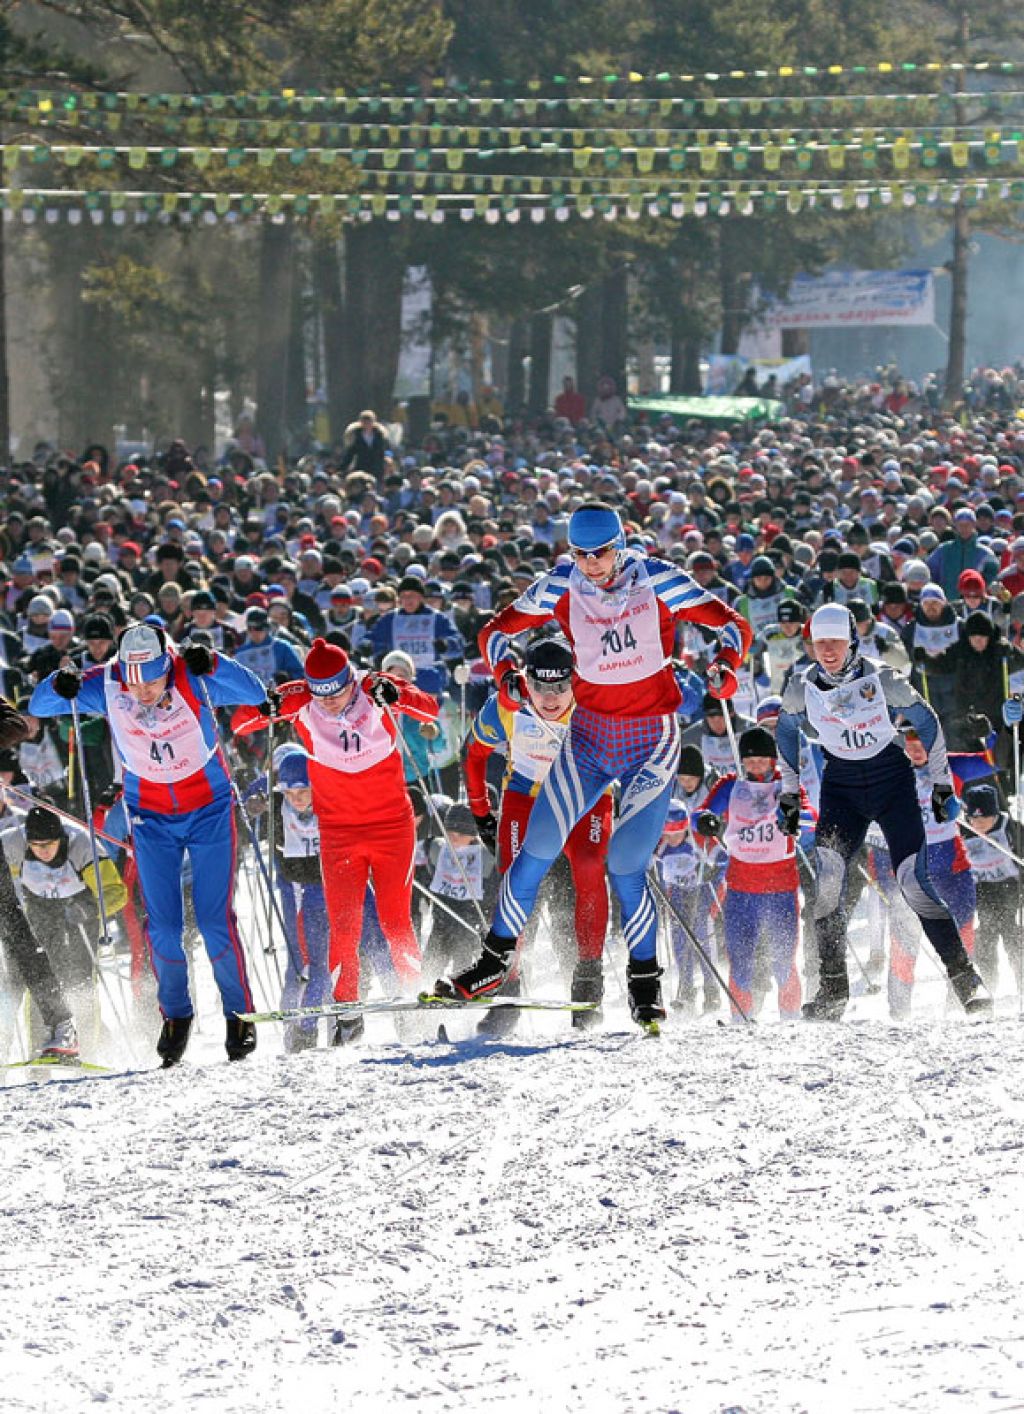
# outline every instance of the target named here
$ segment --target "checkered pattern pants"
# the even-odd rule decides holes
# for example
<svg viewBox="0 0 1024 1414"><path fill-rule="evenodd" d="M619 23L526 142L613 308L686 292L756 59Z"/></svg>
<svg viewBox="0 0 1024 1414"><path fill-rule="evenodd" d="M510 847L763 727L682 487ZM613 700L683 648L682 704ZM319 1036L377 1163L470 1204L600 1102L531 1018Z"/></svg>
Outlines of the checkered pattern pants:
<svg viewBox="0 0 1024 1414"><path fill-rule="evenodd" d="M522 931L532 911L541 882L581 816L592 808L609 785L618 780L621 790L618 811L608 851L608 879L620 903L624 935L632 958L640 962L656 957L657 911L645 877L668 813L680 747L680 727L675 715L631 719L612 717L577 707L565 740L535 800L523 846L502 881L493 928L497 935L515 939Z"/></svg>

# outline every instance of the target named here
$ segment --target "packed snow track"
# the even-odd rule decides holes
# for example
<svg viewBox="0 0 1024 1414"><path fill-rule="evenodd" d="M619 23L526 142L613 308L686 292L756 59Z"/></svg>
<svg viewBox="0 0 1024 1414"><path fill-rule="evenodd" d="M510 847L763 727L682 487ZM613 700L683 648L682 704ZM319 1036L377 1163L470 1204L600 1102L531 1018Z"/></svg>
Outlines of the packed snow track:
<svg viewBox="0 0 1024 1414"><path fill-rule="evenodd" d="M857 1019L840 1026L670 1027L658 1043L640 1038L615 1016L604 1031L577 1037L563 1018L530 1019L511 1042L397 1043L388 1023L373 1021L364 1047L284 1057L269 1044L249 1062L228 1066L210 1036L177 1072L9 1082L1 1097L0 1354L5 1412L61 1409L265 1411L343 1409L705 1411L964 1411L1024 1408L1024 1179L1024 1028L1014 1015L978 1024L937 1020L900 1027Z"/></svg>

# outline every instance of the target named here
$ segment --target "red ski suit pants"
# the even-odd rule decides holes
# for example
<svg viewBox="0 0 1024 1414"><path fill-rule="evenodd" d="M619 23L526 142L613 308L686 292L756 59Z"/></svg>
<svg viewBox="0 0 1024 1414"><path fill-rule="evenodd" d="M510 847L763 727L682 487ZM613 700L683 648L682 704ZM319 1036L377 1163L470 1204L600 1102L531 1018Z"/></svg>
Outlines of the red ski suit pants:
<svg viewBox="0 0 1024 1414"><path fill-rule="evenodd" d="M337 1001L359 1001L360 964L359 953L367 881L372 881L381 930L389 946L395 972L403 989L418 982L420 970L420 952L411 917L411 903L415 845L415 823L410 809L408 818L379 825L341 826L321 823L321 866L330 929L329 968L335 977L334 996Z"/></svg>
<svg viewBox="0 0 1024 1414"><path fill-rule="evenodd" d="M608 922L609 906L606 878L606 862L611 830L612 800L606 793L582 816L566 839L564 853L570 865L575 892L575 928L579 960L593 960L602 958ZM506 788L502 798L499 831L499 866L502 874L508 869L521 848L535 797Z"/></svg>

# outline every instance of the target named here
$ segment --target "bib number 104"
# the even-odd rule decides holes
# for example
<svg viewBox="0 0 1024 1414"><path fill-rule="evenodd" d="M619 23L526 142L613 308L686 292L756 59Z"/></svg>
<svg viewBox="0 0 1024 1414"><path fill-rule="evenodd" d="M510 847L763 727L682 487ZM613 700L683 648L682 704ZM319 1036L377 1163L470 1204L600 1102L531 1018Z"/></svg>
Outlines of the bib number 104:
<svg viewBox="0 0 1024 1414"><path fill-rule="evenodd" d="M856 730L849 727L840 731L840 739L848 750L861 750L876 745L876 737L873 732L865 730Z"/></svg>
<svg viewBox="0 0 1024 1414"><path fill-rule="evenodd" d="M606 657L610 654L617 654L637 648L637 642L631 627L627 625L621 632L616 628L609 629L601 634L602 656Z"/></svg>

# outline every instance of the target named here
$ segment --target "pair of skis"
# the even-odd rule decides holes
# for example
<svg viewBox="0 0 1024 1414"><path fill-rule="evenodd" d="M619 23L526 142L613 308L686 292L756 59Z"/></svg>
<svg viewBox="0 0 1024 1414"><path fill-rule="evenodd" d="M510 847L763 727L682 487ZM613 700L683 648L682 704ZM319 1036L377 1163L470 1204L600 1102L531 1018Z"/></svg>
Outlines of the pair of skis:
<svg viewBox="0 0 1024 1414"><path fill-rule="evenodd" d="M273 1022L296 1022L327 1017L351 1019L365 1015L426 1011L472 1010L486 1011L494 1009L513 1010L587 1012L595 1009L595 1003L519 997L483 997L471 1000L442 997L429 993L420 993L418 997L382 999L360 1002L336 1002L314 1007L298 1007L262 1012L240 1014L240 1019L254 1023Z"/></svg>

